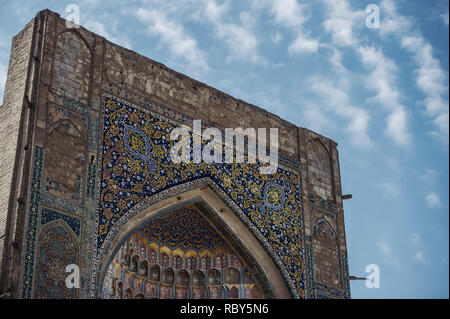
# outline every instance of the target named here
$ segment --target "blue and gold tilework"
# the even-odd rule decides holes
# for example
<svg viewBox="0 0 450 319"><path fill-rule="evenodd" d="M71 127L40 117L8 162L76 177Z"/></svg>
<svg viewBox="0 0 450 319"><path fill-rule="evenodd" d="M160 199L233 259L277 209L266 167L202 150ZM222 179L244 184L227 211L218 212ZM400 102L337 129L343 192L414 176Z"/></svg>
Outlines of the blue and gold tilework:
<svg viewBox="0 0 450 319"><path fill-rule="evenodd" d="M229 249L228 245L216 230L201 215L195 207L191 206L187 206L166 213L161 216L156 217L150 221L143 224L138 230L140 234L150 241L161 243L168 246L172 249L176 248L180 248L184 250L195 249L197 250L206 249L214 250L216 248L224 248Z"/></svg>
<svg viewBox="0 0 450 319"><path fill-rule="evenodd" d="M245 214L265 239L282 262L286 271L294 283L299 296L304 298L303 225L300 199L300 179L298 171L279 166L277 172L271 175L260 174L258 163L229 164L185 163L176 164L171 161L170 150L174 142L170 140L170 133L178 124L159 115L109 95L104 95L103 139L97 246L101 247L112 226L128 211L145 198L171 187L206 177L212 179L234 202Z"/></svg>

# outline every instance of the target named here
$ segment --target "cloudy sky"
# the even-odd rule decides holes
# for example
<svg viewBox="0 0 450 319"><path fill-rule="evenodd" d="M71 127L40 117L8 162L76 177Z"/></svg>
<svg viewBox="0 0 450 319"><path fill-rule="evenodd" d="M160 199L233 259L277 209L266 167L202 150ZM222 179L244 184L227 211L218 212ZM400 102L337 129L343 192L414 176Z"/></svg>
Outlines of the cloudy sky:
<svg viewBox="0 0 450 319"><path fill-rule="evenodd" d="M353 298L448 298L449 294L449 95L449 10L448 1L392 0L375 1L325 0L250 0L246 1L190 0L78 1L42 0L0 1L0 72L1 100L6 76L11 40L40 9L49 8L67 18L67 4L79 5L81 25L111 41L131 49L236 97L265 108L299 126L310 128L338 142L340 154L343 192L353 194L353 198L344 203L350 274L366 277L366 265L377 264L381 271L380 288L367 288L363 281L351 282ZM378 10L380 14L379 28L374 28L377 21L367 17ZM366 13L366 6L374 4L372 11Z"/></svg>

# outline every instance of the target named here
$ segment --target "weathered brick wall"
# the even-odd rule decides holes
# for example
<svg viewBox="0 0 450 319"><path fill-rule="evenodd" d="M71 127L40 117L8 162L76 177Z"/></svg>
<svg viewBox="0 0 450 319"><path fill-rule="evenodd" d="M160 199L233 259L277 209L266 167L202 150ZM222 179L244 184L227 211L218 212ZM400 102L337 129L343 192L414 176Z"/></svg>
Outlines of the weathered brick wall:
<svg viewBox="0 0 450 319"><path fill-rule="evenodd" d="M310 290L311 298L326 296L350 297L350 293L348 281L348 269L344 219L342 201L342 196L339 161L337 148L337 144L333 141L307 129L299 128L299 144L302 176L303 194L303 205L305 217L305 231L306 245L311 251L312 256L311 265L314 276L310 285L316 287L315 290ZM338 294L334 288L342 289Z"/></svg>
<svg viewBox="0 0 450 319"><path fill-rule="evenodd" d="M1 184L0 191L0 265L2 265L3 255L4 249L10 249L10 247L3 247L5 241L11 243L13 233L6 234L6 230L8 206L13 213L15 204L14 198L11 199L13 183L13 176L17 179L18 175L14 176L15 161L19 156L17 149L20 137L20 124L23 123L24 114L23 109L25 92L27 85L28 72L30 61L30 53L32 41L34 21L31 21L19 34L14 37L12 41L11 52L5 89L3 105L0 109L0 180ZM12 213L10 216L11 223L13 223L15 217Z"/></svg>
<svg viewBox="0 0 450 319"><path fill-rule="evenodd" d="M102 92L109 93L142 106L149 100L167 106L189 118L202 120L205 125L221 128L231 127L278 128L280 153L301 164L302 188L301 196L304 218L305 243L312 258L306 262L315 275L308 279L309 297L314 298L320 295L335 297L349 297L346 267L346 248L337 144L331 140L304 128L300 128L258 107L237 99L177 72L157 62L109 42L103 38L81 27L68 29L65 21L56 13L45 11L45 25L41 73L39 78L37 112L34 130L33 146L42 147L46 156L42 181L47 193L79 205L87 202L86 173L90 164L95 163L99 155L91 145L92 133L88 128L93 116L99 116ZM0 112L0 145L6 145L7 151L2 153L0 170L3 185L10 183L13 168L15 148L18 132L16 125L20 120L24 92L22 86L27 76L26 68L31 41L31 23L16 38L17 46L13 47L5 97L5 104ZM0 216L5 216L9 199L9 187L3 187L0 191ZM63 105L66 98L81 104L79 112L68 111ZM81 246L83 265L89 263L90 246ZM96 225L89 224L82 227L92 228ZM30 204L28 200L27 213Z"/></svg>
<svg viewBox="0 0 450 319"><path fill-rule="evenodd" d="M82 102L87 103L89 93L91 56L88 48L82 39L73 32L68 31L61 34L57 37L53 66L52 86L58 95L66 96L70 98L79 100Z"/></svg>
<svg viewBox="0 0 450 319"><path fill-rule="evenodd" d="M136 94L150 99L161 104L170 106L177 111L195 119L200 119L204 122L208 121L219 128L232 127L243 127L264 128L277 127L279 131L279 142L280 150L292 156L298 154L297 145L296 126L256 106L237 99L177 72L171 70L165 66L133 52L106 41L103 71L104 69L103 89L110 91L109 83L113 83L121 87L123 92L130 91Z"/></svg>

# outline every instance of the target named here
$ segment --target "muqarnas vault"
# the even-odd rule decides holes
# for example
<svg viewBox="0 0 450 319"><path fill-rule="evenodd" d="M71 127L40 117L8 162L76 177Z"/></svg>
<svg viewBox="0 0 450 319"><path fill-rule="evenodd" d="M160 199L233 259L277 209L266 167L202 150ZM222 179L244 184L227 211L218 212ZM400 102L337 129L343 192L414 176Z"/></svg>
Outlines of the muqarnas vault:
<svg viewBox="0 0 450 319"><path fill-rule="evenodd" d="M298 127L262 109L232 97L129 50L116 45L82 27L69 27L57 13L45 10L38 13L13 40L3 105L0 109L0 168L2 187L0 191L1 270L0 295L15 298L296 298L350 298L347 257L337 143L305 128ZM261 174L256 163L174 163L169 156L171 145L170 132L180 125L192 125L194 119L202 120L204 127L279 128L279 163L275 174ZM78 265L80 272L80 288L67 288L67 265Z"/></svg>

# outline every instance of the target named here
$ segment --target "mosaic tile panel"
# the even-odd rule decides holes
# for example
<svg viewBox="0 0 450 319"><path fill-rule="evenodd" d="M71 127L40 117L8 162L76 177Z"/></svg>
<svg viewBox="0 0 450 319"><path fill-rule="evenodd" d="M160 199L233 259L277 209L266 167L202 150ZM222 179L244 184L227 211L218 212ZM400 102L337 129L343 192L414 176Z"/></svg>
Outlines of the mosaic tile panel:
<svg viewBox="0 0 450 319"><path fill-rule="evenodd" d="M71 299L76 297L77 290L67 288L65 281L67 274L65 271L66 266L70 264L79 264L78 259L79 250L77 244L64 227L58 225L49 229L40 235L38 245L38 253L36 274L36 287L34 293L34 298L41 299Z"/></svg>
<svg viewBox="0 0 450 319"><path fill-rule="evenodd" d="M43 208L41 214L41 220L40 225L43 226L53 221L58 220L63 220L73 231L76 234L79 239L80 237L81 219L70 216L51 210L47 208Z"/></svg>
<svg viewBox="0 0 450 319"><path fill-rule="evenodd" d="M94 198L95 194L95 187L96 179L97 169L96 165L89 163L88 166L87 188L87 192L86 196L89 198Z"/></svg>
<svg viewBox="0 0 450 319"><path fill-rule="evenodd" d="M142 235L151 240L163 243L167 245L171 248L179 247L183 249L187 249L191 248L196 249L207 248L211 249L216 248L227 248L227 244L217 232L201 215L195 207L188 206L185 208L179 209L163 214L142 225L138 230Z"/></svg>
<svg viewBox="0 0 450 319"><path fill-rule="evenodd" d="M306 244L306 257L307 261L306 263L307 275L306 273L308 284L308 288L309 298L312 299L314 298L314 288L313 290L314 282L314 274L312 245L310 244ZM310 240L307 241L310 242Z"/></svg>
<svg viewBox="0 0 450 319"><path fill-rule="evenodd" d="M211 178L239 207L263 235L281 261L295 284L300 296L304 296L302 230L302 216L299 203L300 188L298 172L280 166L274 175L261 175L257 164L226 164L186 163L174 164L170 158L170 150L173 144L170 140L170 132L179 125L158 115L110 96L104 95L103 156L98 229L98 248L102 245L111 227L128 211L145 198L173 186L205 177Z"/></svg>
<svg viewBox="0 0 450 319"><path fill-rule="evenodd" d="M81 196L86 191L86 201L81 201L65 196L61 196L56 192L50 190L47 186L57 187L57 183L49 184L51 179L42 176L43 167L47 165L44 161L48 151L45 147L35 146L33 158L33 173L30 189L30 204L27 231L27 239L24 257L24 269L22 283L22 298L30 298L35 294L33 292L38 273L34 273L39 261L37 254L38 244L37 236L41 229L52 219L57 217L53 214L48 215L44 209L68 212L74 220L65 217L57 216L67 223L78 237L82 239L80 248L83 252L81 259L86 268L82 273L81 282L80 296L88 296L91 289L89 277L92 271L91 267L96 253L93 246L96 241L94 227L98 205L97 197L98 167L95 161L89 164L87 171L87 182L83 172L83 181L77 179L77 193ZM74 137L78 134L71 123L76 122L83 127L83 137L88 146L86 150L92 154L96 154L99 147L99 124L98 109L92 108L69 99L57 97L56 104L63 107L49 106L50 110L56 111L56 117L60 116L58 112L62 113L64 119L58 124L69 129ZM39 222L39 214L40 210L44 210L42 222ZM41 204L46 206L41 208Z"/></svg>
<svg viewBox="0 0 450 319"><path fill-rule="evenodd" d="M27 230L26 250L24 260L24 267L22 295L23 298L31 298L32 288L33 269L35 252L36 237L38 218L39 201L41 180L43 153L43 149L35 145L33 159L33 168L31 184L31 197Z"/></svg>
<svg viewBox="0 0 450 319"><path fill-rule="evenodd" d="M148 98L141 96L130 91L114 83L109 82L107 86L109 87L108 92L113 96L122 96L128 101L136 105L138 105L144 108L153 110L159 114L165 117L176 120L178 122L187 125L192 125L193 118L182 113L176 111L164 105L158 103ZM295 169L301 169L301 164L296 157L286 156L283 152L278 154L280 164L286 165ZM202 119L202 123L207 127L213 127L217 126L215 123L204 119Z"/></svg>

